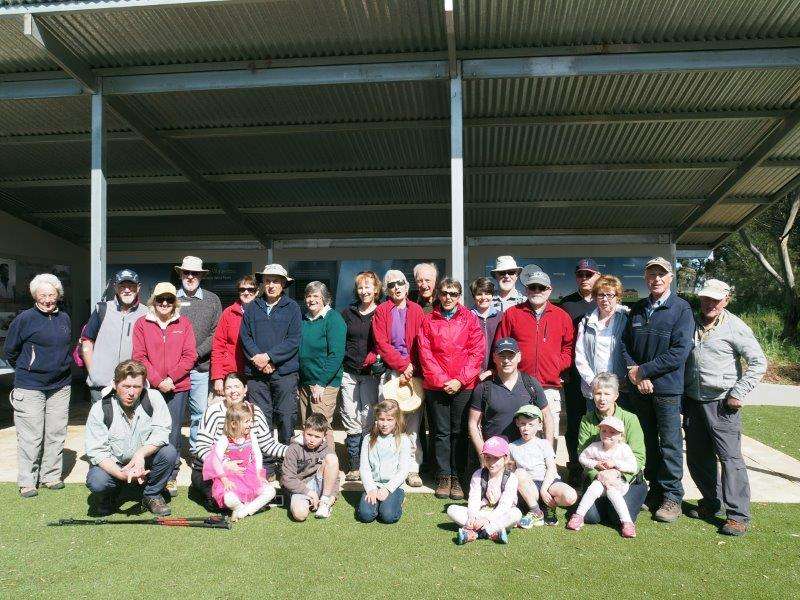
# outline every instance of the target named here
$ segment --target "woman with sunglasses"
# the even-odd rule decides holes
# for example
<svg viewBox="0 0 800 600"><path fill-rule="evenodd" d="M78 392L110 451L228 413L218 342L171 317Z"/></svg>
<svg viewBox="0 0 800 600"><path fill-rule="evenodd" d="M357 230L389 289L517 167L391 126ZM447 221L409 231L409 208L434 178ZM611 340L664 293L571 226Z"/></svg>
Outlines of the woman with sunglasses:
<svg viewBox="0 0 800 600"><path fill-rule="evenodd" d="M189 374L197 358L195 334L190 319L180 316L180 305L175 286L167 282L157 283L148 303L148 314L139 319L134 326L132 358L145 365L150 387L159 391L166 402L171 416L171 428L169 441L180 453L181 431L185 413L188 394L191 384ZM177 495L177 478L180 462L179 456L166 488L172 497Z"/></svg>
<svg viewBox="0 0 800 600"><path fill-rule="evenodd" d="M247 275L239 280L236 285L238 299L223 311L212 340L211 361L211 374L214 396L220 398L224 396L224 379L228 374L233 373L244 374L246 361L240 337L241 324L245 306L254 300L258 295L258 286L253 276Z"/></svg>
<svg viewBox="0 0 800 600"><path fill-rule="evenodd" d="M464 496L465 472L468 446L467 415L466 409L482 369L486 348L483 332L476 316L460 303L462 292L461 282L445 276L437 286L438 304L423 322L418 338L420 360L424 375L424 386L430 413L433 417L434 446L438 475L435 493L436 497L462 500Z"/></svg>

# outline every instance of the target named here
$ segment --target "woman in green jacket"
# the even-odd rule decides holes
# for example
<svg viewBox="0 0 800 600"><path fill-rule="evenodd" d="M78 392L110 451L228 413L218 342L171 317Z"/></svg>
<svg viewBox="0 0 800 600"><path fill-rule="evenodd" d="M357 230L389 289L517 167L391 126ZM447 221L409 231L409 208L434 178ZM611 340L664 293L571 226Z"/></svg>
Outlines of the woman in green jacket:
<svg viewBox="0 0 800 600"><path fill-rule="evenodd" d="M622 420L625 428L625 441L630 447L637 461L638 471L635 475L625 475L630 487L624 498L634 523L649 490L642 473L645 462L645 445L643 431L636 415L623 409L616 404L619 394L619 380L615 374L606 372L597 375L592 383L592 392L596 409L588 412L581 420L578 441L578 453L582 452L589 444L599 440L599 424L606 416L613 416ZM599 499L586 515L583 521L587 524L594 524L602 522L611 525L615 525L616 513L605 497ZM597 470L592 469L585 472L585 478L589 484L597 477Z"/></svg>

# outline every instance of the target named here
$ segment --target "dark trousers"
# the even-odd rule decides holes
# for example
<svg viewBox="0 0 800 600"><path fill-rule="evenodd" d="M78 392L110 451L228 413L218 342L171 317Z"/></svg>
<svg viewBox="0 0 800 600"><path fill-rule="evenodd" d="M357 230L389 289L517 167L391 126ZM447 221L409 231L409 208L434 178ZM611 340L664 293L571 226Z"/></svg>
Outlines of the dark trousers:
<svg viewBox="0 0 800 600"><path fill-rule="evenodd" d="M213 502L216 507L216 503L213 498L212 493L212 480L204 480L202 472L202 465L201 468L192 468L191 475L191 486L201 495L202 495L207 504Z"/></svg>
<svg viewBox="0 0 800 600"><path fill-rule="evenodd" d="M683 442L681 430L681 396L642 395L634 391L629 397L642 427L646 449L646 461L644 473L653 491L661 495L664 500L672 500L678 503L682 501L684 493L682 484L683 468Z"/></svg>
<svg viewBox="0 0 800 600"><path fill-rule="evenodd" d="M345 438L345 445L348 453L349 465L349 470L359 470L361 446L363 442L364 436L363 434L348 434Z"/></svg>
<svg viewBox="0 0 800 600"><path fill-rule="evenodd" d="M468 411L466 409L471 398L472 390L462 390L456 394L450 395L442 391L426 391L426 402L430 408L433 420L432 424L434 443L434 452L439 475L452 475L458 477L463 485L467 454L468 433L467 424Z"/></svg>
<svg viewBox="0 0 800 600"><path fill-rule="evenodd" d="M684 397L684 427L686 439L687 465L691 476L701 493L704 502L717 511L723 502L729 519L747 523L750 519L750 488L748 475L741 451L741 412L729 409L724 399L711 402L698 402ZM717 464L718 457L721 465L721 480Z"/></svg>
<svg viewBox="0 0 800 600"><path fill-rule="evenodd" d="M576 468L581 468L578 459L579 454L577 450L578 442L578 437L581 419L586 413L586 400L581 391L580 380L580 376L572 370L570 380L564 389L566 422L565 441L568 454L568 466Z"/></svg>
<svg viewBox="0 0 800 600"><path fill-rule="evenodd" d="M595 524L602 523L616 527L619 523L619 517L607 497L604 496L597 499L597 500L584 517L584 522L588 524ZM631 483L628 492L625 494L624 499L633 522L635 522L648 492L648 486L643 482L641 483Z"/></svg>
<svg viewBox="0 0 800 600"><path fill-rule="evenodd" d="M176 457L174 463L174 467L169 479L173 480L177 479L180 466L181 430L185 416L187 401L189 393L188 391L178 392L161 393L167 405L171 418L171 430L169 436L169 443L176 451Z"/></svg>
<svg viewBox="0 0 800 600"><path fill-rule="evenodd" d="M359 504L356 510L356 519L363 523L368 523L372 522L376 519L385 524L392 524L398 522L402 515L402 507L405 493L401 486L394 491L383 501L371 504L366 501L366 492L362 494Z"/></svg>
<svg viewBox="0 0 800 600"><path fill-rule="evenodd" d="M97 465L92 465L87 474L86 485L92 494L97 494L105 500L110 494L120 491L126 487L133 487L142 493L144 497L153 497L162 493L167 483L170 479L175 462L179 454L173 445L169 444L162 447L154 454L145 460L145 468L151 470L143 487L136 483L129 483L117 479Z"/></svg>
<svg viewBox="0 0 800 600"><path fill-rule="evenodd" d="M298 373L291 373L286 375L252 379L247 384L247 398L261 409L271 429L276 428L278 439L281 443L288 444L294 434L298 411Z"/></svg>

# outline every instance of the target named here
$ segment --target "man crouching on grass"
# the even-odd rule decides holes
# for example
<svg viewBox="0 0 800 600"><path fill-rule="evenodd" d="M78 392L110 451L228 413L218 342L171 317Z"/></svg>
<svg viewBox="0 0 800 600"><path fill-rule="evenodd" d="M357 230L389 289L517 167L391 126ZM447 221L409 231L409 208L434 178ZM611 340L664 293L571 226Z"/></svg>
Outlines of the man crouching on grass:
<svg viewBox="0 0 800 600"><path fill-rule="evenodd" d="M174 467L177 457L177 450L167 442L172 424L167 406L159 392L145 388L146 368L138 361L128 360L119 364L114 370L114 386L102 390L102 400L92 405L85 429L85 451L91 465L87 474L86 484L90 491L90 505L95 501L98 517L112 514L115 497L126 486L135 486L142 494L141 506L157 516L167 516L171 511L164 501L162 494Z"/></svg>

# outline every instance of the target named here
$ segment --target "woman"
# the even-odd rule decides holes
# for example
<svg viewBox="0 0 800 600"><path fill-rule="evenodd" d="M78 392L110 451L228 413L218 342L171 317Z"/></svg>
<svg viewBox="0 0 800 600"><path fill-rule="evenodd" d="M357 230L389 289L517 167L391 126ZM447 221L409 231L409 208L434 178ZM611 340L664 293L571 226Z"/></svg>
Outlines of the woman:
<svg viewBox="0 0 800 600"><path fill-rule="evenodd" d="M180 454L181 440L181 427L183 423L190 383L189 374L197 358L194 330L190 321L180 315L180 301L177 297L175 288L171 283L163 282L157 284L148 302L148 313L135 322L132 357L146 366L149 385L161 393L168 406L171 417L171 428L169 441ZM180 464L179 455L175 467L166 487L172 498L178 494L177 477Z"/></svg>
<svg viewBox="0 0 800 600"><path fill-rule="evenodd" d="M229 373L223 379L223 401L208 406L202 417L198 431L196 450L191 477L192 486L201 493L207 509L215 513L218 509L211 494L211 482L203 480L203 463L215 440L223 429L228 408L233 405L245 401L247 390L244 378L236 373ZM258 406L253 405L253 424L252 428L262 452L265 457L283 458L287 447L276 440L263 412ZM226 465L233 470L240 469L235 465Z"/></svg>
<svg viewBox="0 0 800 600"><path fill-rule="evenodd" d="M223 397L224 393L224 377L230 373L244 373L246 360L240 337L241 324L245 306L254 300L258 294L258 286L254 278L250 275L246 275L237 282L238 299L223 311L212 340L211 361L211 378L213 382L213 392L215 396Z"/></svg>
<svg viewBox="0 0 800 600"><path fill-rule="evenodd" d="M400 270L388 270L384 277L384 286L388 299L377 307L374 314L372 326L376 349L376 353L380 355L390 372L385 373L381 379L381 386L389 377L398 376L401 384L409 382L412 378L421 376L421 368L419 363L417 335L426 315L420 306L408 298L409 286L406 276ZM405 431L411 442L411 451L414 458L406 483L412 487L422 487L422 482L419 473L422 456L422 449L418 439L423 408L421 407L411 412L404 413Z"/></svg>
<svg viewBox="0 0 800 600"><path fill-rule="evenodd" d="M425 319L418 335L420 360L424 376L424 386L433 421L435 457L438 469L437 487L434 494L439 498L464 499L463 485L467 453L467 406L484 362L486 342L477 317L459 303L462 295L462 285L456 280L446 277L438 283L437 292L439 304Z"/></svg>
<svg viewBox="0 0 800 600"><path fill-rule="evenodd" d="M470 289L475 305L470 311L477 316L482 329L485 341L485 354L480 377L481 381L491 376L491 351L496 331L502 317L502 311L494 304L493 299L495 292L495 285L492 279L485 277L481 277L472 282Z"/></svg>
<svg viewBox="0 0 800 600"><path fill-rule="evenodd" d="M302 333L299 353L300 369L300 416L303 424L309 414L316 413L323 415L331 427L343 371L342 366L345 350L346 326L342 316L330 308L331 296L326 284L318 281L312 281L305 287L305 301L307 309L302 322ZM332 428L326 436L330 448L334 447Z"/></svg>
<svg viewBox="0 0 800 600"><path fill-rule="evenodd" d="M580 320L575 347L575 366L581 378L581 390L587 401L587 412L594 409L591 386L597 374L607 372L615 373L624 387L627 376L627 369L622 354L621 338L627 323L628 308L620 304L622 293L622 284L616 276L604 275L597 280L592 291L597 308Z"/></svg>
<svg viewBox="0 0 800 600"><path fill-rule="evenodd" d="M599 424L605 417L614 416L624 423L624 441L629 445L637 461L637 471L635 475L625 477L630 486L624 499L634 523L648 492L648 488L643 477L643 470L646 456L644 436L640 423L636 415L623 409L617 405L619 390L619 380L614 373L603 372L597 375L592 384L592 391L594 400L593 407L581 419L578 441L578 449L579 453L592 443L600 440ZM584 523L588 524L605 523L616 528L618 521L615 511L606 498L600 498L584 517ZM590 470L585 472L586 485L590 484L598 475L598 470Z"/></svg>
<svg viewBox="0 0 800 600"><path fill-rule="evenodd" d="M10 324L4 347L6 359L15 370L14 385L10 395L18 443L18 486L22 498L36 497L38 484L52 490L63 489L62 474L62 458L67 429L71 376L71 324L69 316L58 308L57 302L63 297L63 287L58 278L51 274L39 274L34 277L29 287L35 306L20 313Z"/></svg>
<svg viewBox="0 0 800 600"><path fill-rule="evenodd" d="M345 478L348 481L360 481L359 471L361 447L364 435L368 433L371 426L371 412L378 399L378 382L381 370L385 370L375 351L374 338L372 331L372 322L377 300L381 293L381 283L376 273L368 270L357 275L355 279L355 302L341 311L346 327L345 350L341 388L342 403L341 415L346 434L345 442L348 452L350 466Z"/></svg>

